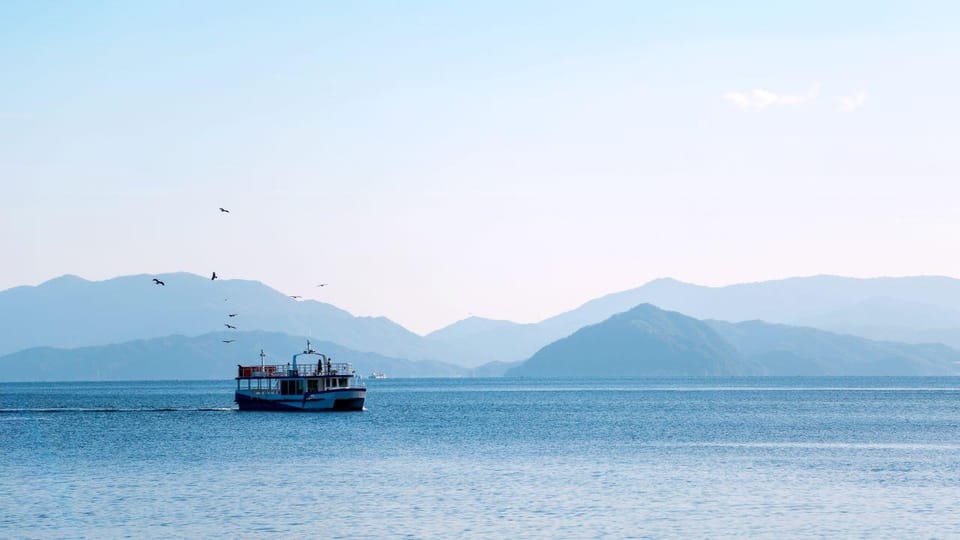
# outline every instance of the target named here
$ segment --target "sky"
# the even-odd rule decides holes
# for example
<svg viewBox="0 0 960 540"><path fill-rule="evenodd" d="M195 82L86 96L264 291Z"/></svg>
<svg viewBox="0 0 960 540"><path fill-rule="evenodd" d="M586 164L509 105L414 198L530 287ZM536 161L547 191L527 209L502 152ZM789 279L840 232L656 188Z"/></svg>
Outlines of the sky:
<svg viewBox="0 0 960 540"><path fill-rule="evenodd" d="M949 2L710 2L704 1L486 2L70 2L5 0L0 12L0 290L72 273L88 279L182 271L258 280L286 293L331 303L358 315L386 316L421 334L472 315L531 323L578 306L589 299L667 276L709 286L826 273L860 277L929 274L960 277L960 30L960 4Z"/></svg>

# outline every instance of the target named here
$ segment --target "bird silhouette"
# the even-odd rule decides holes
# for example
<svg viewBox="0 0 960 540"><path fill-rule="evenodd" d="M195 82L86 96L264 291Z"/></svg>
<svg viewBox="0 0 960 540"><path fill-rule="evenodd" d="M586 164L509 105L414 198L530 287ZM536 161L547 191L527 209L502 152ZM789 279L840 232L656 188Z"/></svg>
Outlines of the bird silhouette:
<svg viewBox="0 0 960 540"><path fill-rule="evenodd" d="M232 343L236 340L230 339L232 340L222 340L223 343Z"/></svg>
<svg viewBox="0 0 960 540"><path fill-rule="evenodd" d="M233 314L228 314L228 317L234 317L238 315L237 313L231 313Z"/></svg>
<svg viewBox="0 0 960 540"><path fill-rule="evenodd" d="M209 279L214 280L218 279L216 272L213 272L211 278Z"/></svg>
<svg viewBox="0 0 960 540"><path fill-rule="evenodd" d="M230 213L230 211L222 207L220 207L219 210L223 213Z"/></svg>
<svg viewBox="0 0 960 540"><path fill-rule="evenodd" d="M290 297L294 299L298 299L302 298L302 296L296 295L290 295Z"/></svg>
<svg viewBox="0 0 960 540"><path fill-rule="evenodd" d="M156 278L153 278L153 283L154 281L155 285L165 286L165 283L162 281Z"/></svg>
<svg viewBox="0 0 960 540"><path fill-rule="evenodd" d="M318 284L317 287L324 287L329 284L325 283L321 283L323 284Z"/></svg>
<svg viewBox="0 0 960 540"><path fill-rule="evenodd" d="M229 329L235 329L238 327L225 323L223 324Z"/></svg>

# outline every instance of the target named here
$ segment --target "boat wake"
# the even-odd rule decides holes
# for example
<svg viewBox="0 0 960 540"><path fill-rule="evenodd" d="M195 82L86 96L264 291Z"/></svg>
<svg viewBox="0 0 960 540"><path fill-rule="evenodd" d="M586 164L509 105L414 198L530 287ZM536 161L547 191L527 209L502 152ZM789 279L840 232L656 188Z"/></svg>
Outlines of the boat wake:
<svg viewBox="0 0 960 540"><path fill-rule="evenodd" d="M95 407L94 408L82 407L52 407L50 408L30 408L0 409L0 414L49 413L145 413L168 412L233 412L238 410L233 407L187 407L131 408Z"/></svg>

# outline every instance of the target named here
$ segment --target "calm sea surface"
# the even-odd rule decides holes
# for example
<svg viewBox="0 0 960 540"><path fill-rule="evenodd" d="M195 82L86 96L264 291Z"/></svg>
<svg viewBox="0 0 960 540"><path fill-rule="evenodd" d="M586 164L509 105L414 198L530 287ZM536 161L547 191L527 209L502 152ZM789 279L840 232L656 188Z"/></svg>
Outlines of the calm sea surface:
<svg viewBox="0 0 960 540"><path fill-rule="evenodd" d="M520 537L751 536L960 537L960 378L733 378L719 379L539 380L525 379L417 379L369 381L367 411L355 413L241 413L232 409L233 381L197 382L3 384L0 396L0 537L345 537Z"/></svg>

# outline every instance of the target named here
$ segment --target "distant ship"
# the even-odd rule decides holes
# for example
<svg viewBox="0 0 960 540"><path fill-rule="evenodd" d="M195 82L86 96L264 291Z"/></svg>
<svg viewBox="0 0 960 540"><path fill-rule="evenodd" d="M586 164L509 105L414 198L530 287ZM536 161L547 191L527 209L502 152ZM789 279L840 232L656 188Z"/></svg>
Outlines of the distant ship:
<svg viewBox="0 0 960 540"><path fill-rule="evenodd" d="M385 373L383 372L379 372L375 371L371 374L370 378L375 379L386 379L387 377Z"/></svg>
<svg viewBox="0 0 960 540"><path fill-rule="evenodd" d="M265 354L261 351L261 364L251 366L238 365L237 384L235 400L240 410L273 411L358 411L363 410L366 388L358 382L355 371L350 363L335 363L328 357L311 349L309 340L305 351L293 355L291 362L283 365L264 365Z"/></svg>

